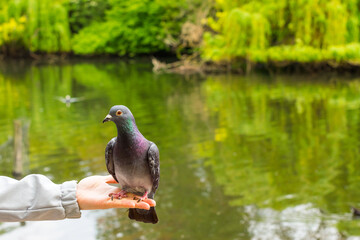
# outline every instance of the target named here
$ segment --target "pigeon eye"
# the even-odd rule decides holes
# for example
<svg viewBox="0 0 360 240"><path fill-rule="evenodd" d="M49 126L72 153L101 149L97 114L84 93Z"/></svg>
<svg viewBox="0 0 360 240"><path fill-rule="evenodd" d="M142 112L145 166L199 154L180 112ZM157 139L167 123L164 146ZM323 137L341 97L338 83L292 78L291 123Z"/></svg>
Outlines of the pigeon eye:
<svg viewBox="0 0 360 240"><path fill-rule="evenodd" d="M120 116L122 113L119 109L116 113L117 116Z"/></svg>

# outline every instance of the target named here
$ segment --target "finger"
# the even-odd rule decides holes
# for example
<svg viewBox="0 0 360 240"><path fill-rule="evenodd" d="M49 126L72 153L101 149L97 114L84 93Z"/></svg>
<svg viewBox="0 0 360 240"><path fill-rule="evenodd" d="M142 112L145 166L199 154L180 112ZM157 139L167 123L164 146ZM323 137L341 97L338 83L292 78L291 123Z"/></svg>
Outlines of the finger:
<svg viewBox="0 0 360 240"><path fill-rule="evenodd" d="M156 206L156 202L152 199L147 198L149 199L144 199L143 202L145 202L151 206L151 207L155 207Z"/></svg>
<svg viewBox="0 0 360 240"><path fill-rule="evenodd" d="M118 200L119 199L114 199L110 204L112 208L136 208L148 210L150 209L150 205L148 203L141 201L142 202L137 202L137 200L124 199Z"/></svg>
<svg viewBox="0 0 360 240"><path fill-rule="evenodd" d="M136 208L144 209L149 210L150 209L150 205L148 203L141 201L140 202L136 202L135 205Z"/></svg>
<svg viewBox="0 0 360 240"><path fill-rule="evenodd" d="M106 183L117 183L115 179L110 175L108 175L107 177L106 175L105 182Z"/></svg>
<svg viewBox="0 0 360 240"><path fill-rule="evenodd" d="M113 208L135 208L136 202L134 200L126 199L120 199L122 200L117 199L113 199L108 202L111 206Z"/></svg>

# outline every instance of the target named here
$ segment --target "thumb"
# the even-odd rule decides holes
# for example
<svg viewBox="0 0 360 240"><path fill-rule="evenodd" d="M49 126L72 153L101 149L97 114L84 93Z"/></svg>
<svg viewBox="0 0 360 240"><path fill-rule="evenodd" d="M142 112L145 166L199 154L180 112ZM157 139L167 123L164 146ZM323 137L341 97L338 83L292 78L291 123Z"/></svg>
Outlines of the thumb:
<svg viewBox="0 0 360 240"><path fill-rule="evenodd" d="M105 182L108 183L117 183L117 181L110 175L109 175L105 177Z"/></svg>

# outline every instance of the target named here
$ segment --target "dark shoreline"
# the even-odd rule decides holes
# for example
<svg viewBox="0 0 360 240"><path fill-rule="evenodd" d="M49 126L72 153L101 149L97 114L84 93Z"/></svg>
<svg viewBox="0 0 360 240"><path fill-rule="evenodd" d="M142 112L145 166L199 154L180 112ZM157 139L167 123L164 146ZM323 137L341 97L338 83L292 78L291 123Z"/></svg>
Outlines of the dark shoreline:
<svg viewBox="0 0 360 240"><path fill-rule="evenodd" d="M246 61L246 59L239 59L232 62L218 62L204 61L200 59L188 62L184 64L185 61L177 59L174 53L163 52L159 53L138 55L134 57L127 56L105 55L98 55L86 56L62 53L52 54L29 54L17 57L11 56L0 55L0 62L12 62L20 64L30 62L35 65L60 64L70 63L74 61L79 62L91 62L126 61L142 61L151 63L154 58L164 65L165 67L156 72L161 72L183 74L221 74L228 73L245 75L254 72L260 72L270 74L310 74L333 73L360 74L360 64L351 61L339 62L332 60L317 62L309 62L279 61L281 62L270 61L266 63L259 63ZM166 67L166 65L172 67Z"/></svg>

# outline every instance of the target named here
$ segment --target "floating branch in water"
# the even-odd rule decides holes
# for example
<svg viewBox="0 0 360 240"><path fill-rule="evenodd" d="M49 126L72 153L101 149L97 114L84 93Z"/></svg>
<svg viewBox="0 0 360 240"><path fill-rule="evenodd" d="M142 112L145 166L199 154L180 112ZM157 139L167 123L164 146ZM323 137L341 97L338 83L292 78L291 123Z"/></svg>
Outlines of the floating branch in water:
<svg viewBox="0 0 360 240"><path fill-rule="evenodd" d="M165 63L160 61L155 58L152 58L153 70L156 73L162 72L166 72L184 74L191 74L198 73L203 74L203 70L201 62L191 57L184 57L180 60L172 63Z"/></svg>

